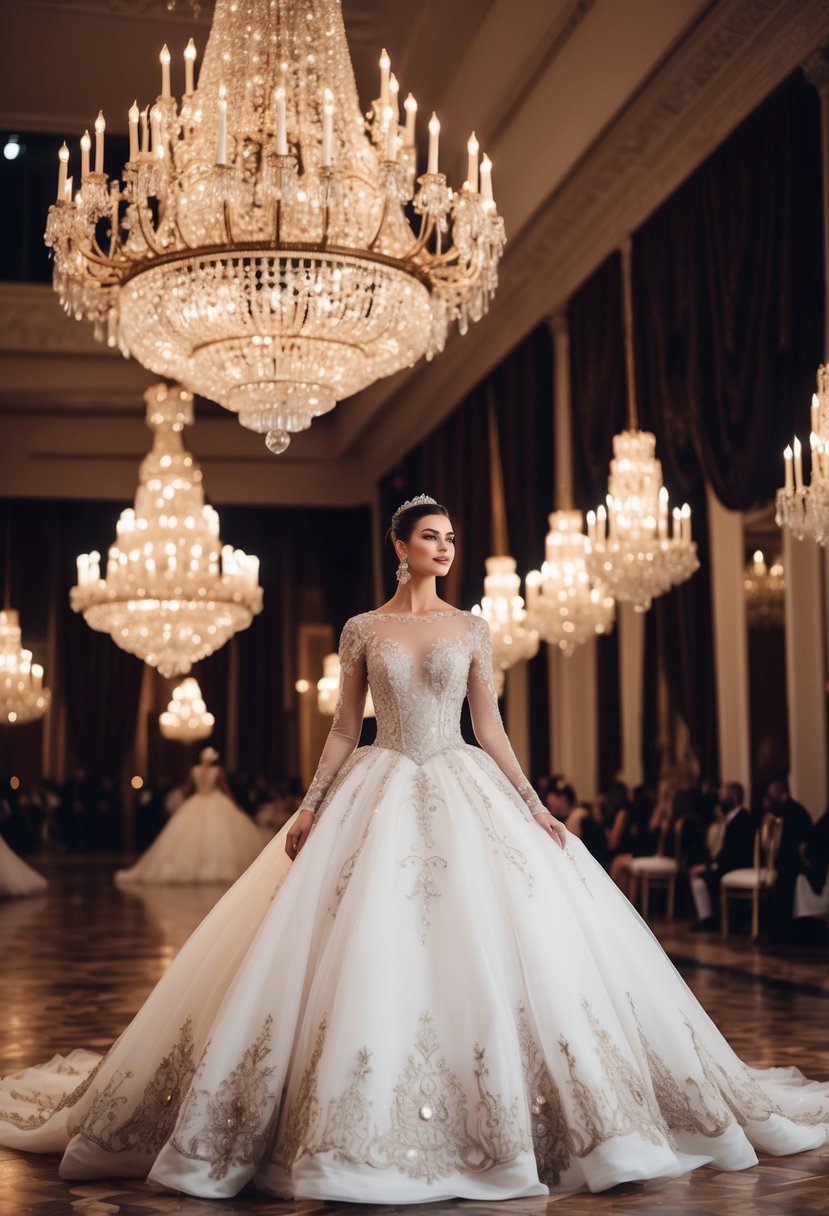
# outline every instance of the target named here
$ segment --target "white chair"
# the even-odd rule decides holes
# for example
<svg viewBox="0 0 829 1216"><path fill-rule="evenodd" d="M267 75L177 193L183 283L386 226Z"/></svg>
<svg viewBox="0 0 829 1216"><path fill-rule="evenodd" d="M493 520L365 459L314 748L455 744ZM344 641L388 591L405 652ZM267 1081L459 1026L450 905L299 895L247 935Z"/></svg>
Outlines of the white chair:
<svg viewBox="0 0 829 1216"><path fill-rule="evenodd" d="M754 862L753 867L733 870L723 875L720 881L721 921L721 934L724 939L729 935L729 899L752 900L752 939L756 940L759 934L760 904L762 897L769 894L776 880L775 864L783 825L782 820L772 816L766 816L761 823L754 840Z"/></svg>
<svg viewBox="0 0 829 1216"><path fill-rule="evenodd" d="M668 830L664 824L660 831L656 855L634 858L630 864L630 873L640 880L640 912L644 919L648 919L650 890L654 887L667 889L667 904L666 915L669 922L674 919L676 887L676 881L679 870L679 856L683 819L679 819L674 826L674 858L664 856Z"/></svg>
<svg viewBox="0 0 829 1216"><path fill-rule="evenodd" d="M802 874L797 877L795 888L793 906L793 918L809 917L816 919L829 919L829 876L821 893L816 894L806 876Z"/></svg>

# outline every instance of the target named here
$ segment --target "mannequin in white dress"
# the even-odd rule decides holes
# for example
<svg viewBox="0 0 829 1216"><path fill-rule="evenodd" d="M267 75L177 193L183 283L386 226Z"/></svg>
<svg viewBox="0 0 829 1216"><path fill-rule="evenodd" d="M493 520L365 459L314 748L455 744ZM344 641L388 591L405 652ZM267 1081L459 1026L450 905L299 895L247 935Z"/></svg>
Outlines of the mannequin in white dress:
<svg viewBox="0 0 829 1216"><path fill-rule="evenodd" d="M501 724L493 686L491 645L486 622L437 599L435 578L448 570L454 550L450 519L433 500L418 500L395 513L393 541L401 560L400 586L389 604L348 620L340 639L341 685L333 726L303 807L194 932L144 1005L103 1059L80 1050L0 1082L0 1143L31 1151L63 1151L63 1177L136 1176L194 1195L216 1198L235 1196L248 1182L274 1195L396 1205L457 1197L485 1201L671 1176L707 1163L733 1171L757 1164L755 1147L780 1156L822 1145L829 1134L829 1083L809 1082L794 1068L757 1071L741 1062L683 982L640 917L599 865L543 808L518 765ZM355 750L368 685L378 714L376 743ZM482 749L465 744L458 728L465 696Z"/></svg>
<svg viewBox="0 0 829 1216"><path fill-rule="evenodd" d="M224 771L218 764L219 754L210 746L200 752L200 763L193 768L184 791L186 798L175 811L155 841L130 869L116 872L115 881L120 884L216 883L233 882L248 868L270 838L234 803Z"/></svg>

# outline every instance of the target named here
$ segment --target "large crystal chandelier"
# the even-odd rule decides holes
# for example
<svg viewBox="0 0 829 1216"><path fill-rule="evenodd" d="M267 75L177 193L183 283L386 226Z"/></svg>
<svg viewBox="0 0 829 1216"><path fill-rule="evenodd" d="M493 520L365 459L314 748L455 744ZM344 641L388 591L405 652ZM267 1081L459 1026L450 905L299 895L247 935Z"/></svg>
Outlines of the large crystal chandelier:
<svg viewBox="0 0 829 1216"><path fill-rule="evenodd" d="M195 677L187 677L174 690L166 711L162 712L159 717L159 729L164 738L186 743L198 741L209 737L214 729L215 721L214 717L207 709L199 684Z"/></svg>
<svg viewBox="0 0 829 1216"><path fill-rule="evenodd" d="M489 626L493 653L493 675L498 697L503 693L505 672L517 663L535 657L539 648L539 633L529 619L520 590L520 578L516 571L516 560L510 556L490 556L485 563L484 594L480 603L473 606L471 611L485 620Z"/></svg>
<svg viewBox="0 0 829 1216"><path fill-rule="evenodd" d="M530 571L526 578L527 604L527 620L544 640L570 657L579 645L597 635L608 633L612 628L615 615L615 602L602 584L595 581L587 569L587 559L592 544L583 531L583 517L581 511L563 508L548 515L549 529L545 544L545 560L540 570Z"/></svg>
<svg viewBox="0 0 829 1216"><path fill-rule="evenodd" d="M319 713L325 716L334 716L339 696L340 674L340 662L338 653L334 652L323 657L323 676L317 681L317 705ZM370 688L367 692L366 702L364 710L364 718L372 718L376 716Z"/></svg>
<svg viewBox="0 0 829 1216"><path fill-rule="evenodd" d="M101 577L99 552L80 555L77 560L78 583L69 593L73 610L82 612L89 627L110 634L117 645L155 667L166 677L186 674L194 663L221 647L236 632L247 627L262 608L262 592L258 580L259 559L220 543L218 513L204 502L201 470L182 442L182 428L193 421L193 397L186 389L159 384L146 391L147 424L154 433L153 447L141 464L134 508L125 509L118 520L116 542L109 548L105 577Z"/></svg>
<svg viewBox="0 0 829 1216"><path fill-rule="evenodd" d="M783 626L784 622L785 579L782 562L778 559L768 566L761 550L757 550L745 568L744 577L745 602L747 623L752 627L765 630Z"/></svg>
<svg viewBox="0 0 829 1216"><path fill-rule="evenodd" d="M586 566L593 577L604 584L617 601L630 602L638 613L647 611L655 598L688 579L699 567L695 545L691 537L691 512L688 504L673 508L669 529L669 495L663 483L662 465L655 455L655 435L638 429L633 334L633 312L631 244L628 240L622 248L623 288L623 309L627 383L628 429L614 436L607 505L587 514L589 546Z"/></svg>
<svg viewBox="0 0 829 1216"><path fill-rule="evenodd" d="M21 725L41 718L50 707L51 692L43 686L44 667L32 662L32 651L22 648L22 636L17 612L7 607L0 611L0 725Z"/></svg>
<svg viewBox="0 0 829 1216"><path fill-rule="evenodd" d="M797 539L812 538L822 545L829 545L829 366L821 364L817 373L817 392L812 396L810 445L811 463L811 477L808 485L804 481L802 444L797 437L785 450L785 486L776 493L776 523L782 527L788 528Z"/></svg>
<svg viewBox="0 0 829 1216"><path fill-rule="evenodd" d="M236 413L243 426L265 434L272 452L286 449L291 434L370 384L443 349L449 320L457 320L461 331L484 314L495 289L505 230L493 202L491 163L471 136L466 183L455 193L438 163L439 121L431 115L427 169L418 176L415 149L416 101L408 96L400 123L399 88L385 51L380 59L380 89L367 124L361 114L338 0L218 0L197 88L192 40L185 51L185 89L180 106L172 95L169 49L161 50L161 93L149 108L129 110L130 154L120 180L104 173L104 115L96 119L94 166L88 132L81 140L80 182L75 192L65 143L60 152L58 196L49 213L45 240L54 253L54 284L68 313L93 321L96 334L155 372L174 379ZM416 219L414 231L404 207L410 202Z"/></svg>

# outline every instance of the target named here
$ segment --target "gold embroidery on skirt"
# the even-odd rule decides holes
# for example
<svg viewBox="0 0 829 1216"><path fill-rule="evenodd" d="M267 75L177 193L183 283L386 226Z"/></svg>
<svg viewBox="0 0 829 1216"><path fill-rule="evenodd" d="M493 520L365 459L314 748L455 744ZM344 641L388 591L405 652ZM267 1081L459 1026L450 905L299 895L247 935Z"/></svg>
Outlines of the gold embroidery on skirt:
<svg viewBox="0 0 829 1216"><path fill-rule="evenodd" d="M485 833L501 854L511 865L523 875L531 895L535 879L529 868L526 853L513 845L496 829L492 801L483 788L465 765L460 760L457 753L447 752L444 761L457 778L460 789L477 815ZM488 777L493 780L493 770L500 771L494 761L478 748L470 747L468 750L478 765L484 768ZM468 792L469 783L474 787L477 799L473 801Z"/></svg>
<svg viewBox="0 0 829 1216"><path fill-rule="evenodd" d="M575 1148L563 1106L559 1089L548 1068L541 1049L533 1037L525 1007L518 1004L518 1031L522 1057L525 1093L530 1106L530 1120L534 1152L540 1181L549 1186L557 1186L573 1155Z"/></svg>
<svg viewBox="0 0 829 1216"><path fill-rule="evenodd" d="M116 1153L131 1151L155 1157L172 1133L181 1104L195 1073L192 1019L188 1017L180 1029L177 1041L163 1058L145 1087L140 1101L128 1117L121 1119L130 1101L128 1094L118 1092L124 1084L134 1076L132 1071L113 1074L106 1086L95 1097L78 1127L70 1130L79 1132L87 1139L106 1151Z"/></svg>
<svg viewBox="0 0 829 1216"><path fill-rule="evenodd" d="M422 944L426 944L431 927L430 910L431 902L440 896L441 892L434 878L434 871L447 868L447 861L434 853L435 843L432 834L432 822L442 800L434 784L423 769L419 769L414 778L414 797L415 817L420 840L411 846L414 851L399 863L404 868L413 865L418 867L414 883L408 894L408 899L420 899L419 919Z"/></svg>
<svg viewBox="0 0 829 1216"><path fill-rule="evenodd" d="M12 1099L36 1104L37 1110L30 1115L24 1116L9 1110L0 1110L0 1121L6 1121L21 1130L37 1130L56 1114L77 1104L88 1091L109 1054L108 1052L94 1067L87 1077L78 1085L67 1093L54 1105L39 1091L28 1092L16 1090L9 1092ZM70 1066L60 1072L70 1077L78 1074L77 1070Z"/></svg>
<svg viewBox="0 0 829 1216"><path fill-rule="evenodd" d="M277 1098L268 1085L275 1069L266 1063L270 1053L273 1021L269 1014L257 1039L244 1053L238 1065L213 1092L192 1087L172 1139L173 1146L183 1157L209 1163L211 1167L208 1177L213 1180L224 1178L233 1167L258 1162L265 1153L277 1109ZM210 1046L208 1042L198 1073L203 1073L207 1053Z"/></svg>
<svg viewBox="0 0 829 1216"><path fill-rule="evenodd" d="M312 1131L319 1121L320 1109L317 1091L317 1075L325 1041L326 1019L324 1015L319 1025L310 1061L300 1080L295 1097L280 1124L271 1158L275 1163L290 1169L311 1136Z"/></svg>

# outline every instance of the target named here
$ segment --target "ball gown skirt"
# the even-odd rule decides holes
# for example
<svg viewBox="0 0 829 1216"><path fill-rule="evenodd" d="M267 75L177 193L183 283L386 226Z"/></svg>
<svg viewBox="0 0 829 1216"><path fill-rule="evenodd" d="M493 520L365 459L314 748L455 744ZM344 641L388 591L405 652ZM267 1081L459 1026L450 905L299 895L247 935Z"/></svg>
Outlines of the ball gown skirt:
<svg viewBox="0 0 829 1216"><path fill-rule="evenodd" d="M48 881L21 859L0 836L0 898L26 896L42 893L48 889Z"/></svg>
<svg viewBox="0 0 829 1216"><path fill-rule="evenodd" d="M367 673L378 712L378 741L339 760L337 735L315 779L320 813L306 845L293 865L283 853L287 825L200 924L137 1015L103 1059L79 1050L0 1082L0 1144L33 1151L63 1152L63 1178L142 1177L190 1195L232 1197L249 1183L272 1195L397 1204L449 1199L496 1200L672 1176L706 1163L734 1171L756 1164L756 1150L783 1155L820 1146L829 1134L829 1083L810 1082L794 1069L752 1069L739 1059L691 993L642 919L575 837L562 850L531 818L533 803L505 750L492 698L488 638L469 614L454 614L450 646L421 655L378 621L363 627L359 657L343 641L341 704L336 721L344 746L358 728L362 705L351 706L350 680L363 692ZM431 697L457 711L466 687L483 750L466 744L427 707ZM417 638L432 625L410 625Z"/></svg>
<svg viewBox="0 0 829 1216"><path fill-rule="evenodd" d="M206 793L197 792L183 802L170 818L154 842L131 868L116 872L115 879L119 884L230 883L236 880L259 854L271 835L264 832L218 788Z"/></svg>

